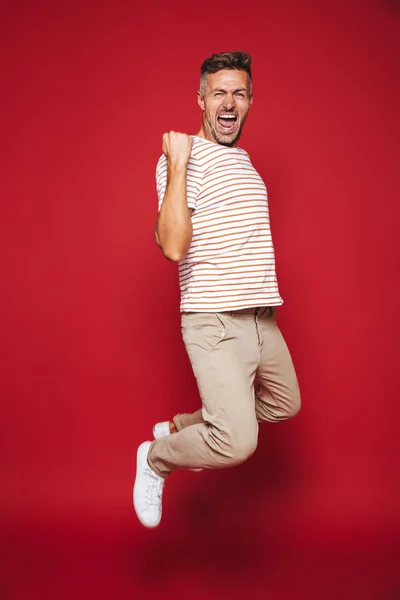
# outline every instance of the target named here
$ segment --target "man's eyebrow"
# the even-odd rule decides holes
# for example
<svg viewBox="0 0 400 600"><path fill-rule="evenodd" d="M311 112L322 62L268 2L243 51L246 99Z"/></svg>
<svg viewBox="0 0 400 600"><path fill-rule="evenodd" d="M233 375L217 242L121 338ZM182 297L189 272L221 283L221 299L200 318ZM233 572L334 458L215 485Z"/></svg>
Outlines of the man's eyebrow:
<svg viewBox="0 0 400 600"><path fill-rule="evenodd" d="M243 88L238 88L233 91L233 93L236 93L240 91L246 91L247 93L248 89L245 87L241 87ZM220 88L217 88L213 89L213 92L222 92L226 93L227 91L226 89Z"/></svg>

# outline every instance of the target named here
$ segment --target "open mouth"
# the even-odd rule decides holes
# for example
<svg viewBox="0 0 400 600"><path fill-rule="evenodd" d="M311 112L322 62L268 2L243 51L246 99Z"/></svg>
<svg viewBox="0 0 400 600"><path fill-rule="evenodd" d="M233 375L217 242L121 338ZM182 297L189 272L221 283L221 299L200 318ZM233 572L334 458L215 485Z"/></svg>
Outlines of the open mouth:
<svg viewBox="0 0 400 600"><path fill-rule="evenodd" d="M235 127L236 121L237 123L237 116L232 114L222 114L217 117L217 120L220 126L221 131L224 133L229 133L233 131Z"/></svg>

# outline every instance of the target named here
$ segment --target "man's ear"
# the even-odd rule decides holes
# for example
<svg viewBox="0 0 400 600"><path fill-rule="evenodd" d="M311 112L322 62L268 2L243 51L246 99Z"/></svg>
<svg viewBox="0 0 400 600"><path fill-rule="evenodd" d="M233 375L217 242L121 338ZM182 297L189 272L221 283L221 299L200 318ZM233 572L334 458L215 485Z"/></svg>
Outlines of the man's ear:
<svg viewBox="0 0 400 600"><path fill-rule="evenodd" d="M205 110L205 106L203 97L200 91L198 91L197 94L197 98L198 104L203 111Z"/></svg>
<svg viewBox="0 0 400 600"><path fill-rule="evenodd" d="M250 107L252 106L254 97L252 93L252 95L250 97L249 101Z"/></svg>

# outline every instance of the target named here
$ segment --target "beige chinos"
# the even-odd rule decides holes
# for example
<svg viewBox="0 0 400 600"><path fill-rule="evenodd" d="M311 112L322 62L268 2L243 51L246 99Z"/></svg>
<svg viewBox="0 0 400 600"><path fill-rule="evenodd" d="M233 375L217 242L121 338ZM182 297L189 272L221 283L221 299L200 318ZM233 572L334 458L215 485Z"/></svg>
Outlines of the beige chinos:
<svg viewBox="0 0 400 600"><path fill-rule="evenodd" d="M237 465L246 460L254 451L257 445L258 421L278 422L294 416L300 410L300 392L291 356L275 319L276 308L272 307L261 307L230 312L208 313L182 313L182 335L197 381L203 409L193 414L178 414L174 419L178 432L154 441L149 451L148 462L155 472L164 477L177 468L203 468L218 469Z"/></svg>

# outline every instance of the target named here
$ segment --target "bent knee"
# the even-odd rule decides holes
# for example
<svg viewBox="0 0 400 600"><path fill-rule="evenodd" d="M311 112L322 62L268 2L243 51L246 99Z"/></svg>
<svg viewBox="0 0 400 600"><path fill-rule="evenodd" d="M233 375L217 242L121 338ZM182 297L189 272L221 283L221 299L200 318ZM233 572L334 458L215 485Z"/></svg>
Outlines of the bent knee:
<svg viewBox="0 0 400 600"><path fill-rule="evenodd" d="M237 439L232 440L231 454L229 462L230 466L234 466L242 463L246 461L255 451L257 447L257 437L252 437L247 439Z"/></svg>
<svg viewBox="0 0 400 600"><path fill-rule="evenodd" d="M290 398L285 404L280 406L276 412L274 420L278 421L290 419L294 417L299 413L301 406L301 399L300 395L295 395Z"/></svg>
<svg viewBox="0 0 400 600"><path fill-rule="evenodd" d="M274 406L273 407L269 406L266 411L261 411L261 415L258 415L260 421L266 420L267 421L278 422L290 419L297 415L300 410L301 406L301 400L300 393L296 393L283 399Z"/></svg>
<svg viewBox="0 0 400 600"><path fill-rule="evenodd" d="M223 466L234 466L242 463L248 459L254 452L257 446L257 429L251 432L244 433L242 430L238 432L222 432L217 429L213 429L211 436L213 449L219 457L220 465Z"/></svg>
<svg viewBox="0 0 400 600"><path fill-rule="evenodd" d="M287 418L292 418L298 414L301 408L301 398L300 393L292 397L292 398L291 402L288 408Z"/></svg>

